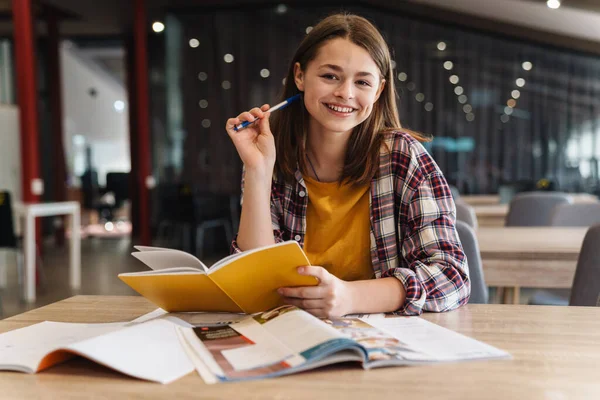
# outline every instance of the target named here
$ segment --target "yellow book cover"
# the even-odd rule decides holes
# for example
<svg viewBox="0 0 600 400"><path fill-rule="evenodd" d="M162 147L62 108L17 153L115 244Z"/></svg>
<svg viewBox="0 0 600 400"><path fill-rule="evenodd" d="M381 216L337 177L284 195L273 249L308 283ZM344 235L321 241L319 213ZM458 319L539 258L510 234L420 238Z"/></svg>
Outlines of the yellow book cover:
<svg viewBox="0 0 600 400"><path fill-rule="evenodd" d="M190 254L179 250L160 248L136 246L137 251L131 254L147 265L152 270L134 273L123 273L118 275L120 279L150 301L169 312L205 311L242 312L250 314L267 310L282 304L276 289L281 287L318 285L318 279L298 274L296 269L300 266L310 265L309 260L297 242L288 241L228 256L209 267Z"/></svg>

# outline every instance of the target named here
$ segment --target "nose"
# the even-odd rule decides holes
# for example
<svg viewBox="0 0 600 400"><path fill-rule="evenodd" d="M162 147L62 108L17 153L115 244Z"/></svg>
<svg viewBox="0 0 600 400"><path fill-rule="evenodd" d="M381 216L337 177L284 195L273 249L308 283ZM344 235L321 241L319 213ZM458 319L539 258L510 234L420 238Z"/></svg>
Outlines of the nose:
<svg viewBox="0 0 600 400"><path fill-rule="evenodd" d="M341 98L346 99L352 99L354 96L354 89L353 84L351 80L342 80L336 88L334 95Z"/></svg>

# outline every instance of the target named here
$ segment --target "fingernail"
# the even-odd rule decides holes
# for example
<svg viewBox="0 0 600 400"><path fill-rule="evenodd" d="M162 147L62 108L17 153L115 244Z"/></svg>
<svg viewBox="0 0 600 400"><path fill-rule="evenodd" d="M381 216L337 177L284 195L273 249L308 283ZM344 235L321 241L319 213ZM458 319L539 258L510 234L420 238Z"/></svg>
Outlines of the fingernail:
<svg viewBox="0 0 600 400"><path fill-rule="evenodd" d="M304 268L302 267L300 267L297 269L298 273L303 273L304 272Z"/></svg>
<svg viewBox="0 0 600 400"><path fill-rule="evenodd" d="M280 294L280 295L284 293L284 290L280 288L280 289L277 290L278 294Z"/></svg>

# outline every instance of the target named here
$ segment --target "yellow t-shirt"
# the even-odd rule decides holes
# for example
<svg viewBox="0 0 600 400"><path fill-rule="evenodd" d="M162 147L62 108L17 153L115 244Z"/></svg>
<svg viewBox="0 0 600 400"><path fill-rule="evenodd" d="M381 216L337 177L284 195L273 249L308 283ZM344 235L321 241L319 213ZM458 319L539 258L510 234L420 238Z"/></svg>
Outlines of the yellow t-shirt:
<svg viewBox="0 0 600 400"><path fill-rule="evenodd" d="M304 244L304 249L311 264L324 267L331 273L341 279L350 281L371 279L374 274L371 261L370 250L370 209L369 205L370 189L370 184L359 187L347 184L340 185L336 182L320 182L304 176L309 198L306 219L306 232Z"/></svg>

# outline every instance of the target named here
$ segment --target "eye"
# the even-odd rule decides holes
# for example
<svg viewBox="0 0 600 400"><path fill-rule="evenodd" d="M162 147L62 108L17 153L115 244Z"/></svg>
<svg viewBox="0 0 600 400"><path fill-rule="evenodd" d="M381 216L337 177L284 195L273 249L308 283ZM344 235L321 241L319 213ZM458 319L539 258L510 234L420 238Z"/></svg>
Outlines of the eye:
<svg viewBox="0 0 600 400"><path fill-rule="evenodd" d="M363 80L359 80L358 82L357 80L357 84L358 84L362 86L369 86L367 87L373 86L370 83L370 82Z"/></svg>
<svg viewBox="0 0 600 400"><path fill-rule="evenodd" d="M328 74L324 74L320 76L328 80L333 80L338 78L335 75L327 73Z"/></svg>

